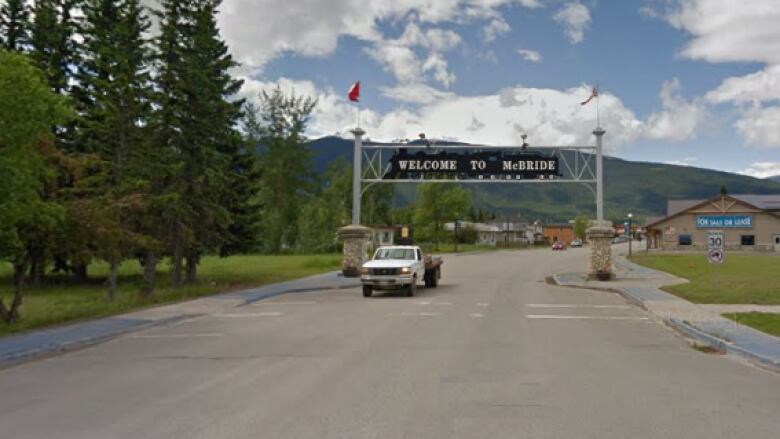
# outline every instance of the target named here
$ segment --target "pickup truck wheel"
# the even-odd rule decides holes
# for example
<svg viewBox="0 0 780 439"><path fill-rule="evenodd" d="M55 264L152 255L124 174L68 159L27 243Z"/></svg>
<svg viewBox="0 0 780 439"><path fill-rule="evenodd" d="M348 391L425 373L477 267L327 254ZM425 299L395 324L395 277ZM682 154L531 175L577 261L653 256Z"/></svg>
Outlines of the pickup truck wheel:
<svg viewBox="0 0 780 439"><path fill-rule="evenodd" d="M366 297L371 297L372 295L372 287L370 286L367 285L363 286L363 296Z"/></svg>
<svg viewBox="0 0 780 439"><path fill-rule="evenodd" d="M407 295L408 297L412 297L416 295L417 289L417 280L416 275L412 278L412 282L407 288Z"/></svg>

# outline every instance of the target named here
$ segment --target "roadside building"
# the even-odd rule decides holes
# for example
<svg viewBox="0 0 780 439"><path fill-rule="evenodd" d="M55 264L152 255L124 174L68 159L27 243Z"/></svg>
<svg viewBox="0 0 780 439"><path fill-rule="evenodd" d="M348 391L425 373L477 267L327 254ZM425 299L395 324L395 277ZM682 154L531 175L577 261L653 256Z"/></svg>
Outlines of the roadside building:
<svg viewBox="0 0 780 439"><path fill-rule="evenodd" d="M561 241L568 245L575 239L573 224L569 223L550 223L543 225L543 233L545 240L549 243L553 243L557 241Z"/></svg>
<svg viewBox="0 0 780 439"><path fill-rule="evenodd" d="M486 245L509 246L509 244L517 244L519 245L533 243L534 237L534 228L530 226L526 223L518 222L498 221L489 223L483 223L463 221L460 223L462 228L471 227L477 232L477 244ZM454 232L454 223L451 222L444 225L444 229L450 232Z"/></svg>
<svg viewBox="0 0 780 439"><path fill-rule="evenodd" d="M396 227L392 225L376 224L367 226L372 230L372 248L378 248L379 246L394 245L394 236Z"/></svg>
<svg viewBox="0 0 780 439"><path fill-rule="evenodd" d="M780 194L770 195L742 194L744 195L720 195L709 199L667 200L667 215L662 218L649 218L646 225L648 248L668 250L703 250L707 248L707 237L711 231L723 231L726 249L741 250L770 251L780 252Z"/></svg>

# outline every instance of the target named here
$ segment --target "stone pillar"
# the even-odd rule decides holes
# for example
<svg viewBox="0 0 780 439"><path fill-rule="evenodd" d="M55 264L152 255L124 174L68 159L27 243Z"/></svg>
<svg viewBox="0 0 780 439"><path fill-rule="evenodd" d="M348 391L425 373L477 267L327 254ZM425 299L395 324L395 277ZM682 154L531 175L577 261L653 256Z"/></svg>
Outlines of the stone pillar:
<svg viewBox="0 0 780 439"><path fill-rule="evenodd" d="M342 272L345 277L360 277L362 264L368 259L368 248L372 232L370 228L359 225L349 225L339 229L338 233L339 237L343 244Z"/></svg>
<svg viewBox="0 0 780 439"><path fill-rule="evenodd" d="M588 279L596 279L607 280L612 278L611 249L611 241L615 234L615 229L608 225L602 224L589 228L586 233L590 246L590 260L588 274Z"/></svg>

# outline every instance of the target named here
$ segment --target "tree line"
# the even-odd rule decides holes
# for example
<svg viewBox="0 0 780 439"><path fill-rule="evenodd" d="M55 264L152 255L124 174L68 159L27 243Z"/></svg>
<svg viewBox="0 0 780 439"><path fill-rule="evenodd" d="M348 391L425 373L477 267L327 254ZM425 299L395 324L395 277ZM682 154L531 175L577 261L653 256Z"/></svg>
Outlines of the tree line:
<svg viewBox="0 0 780 439"><path fill-rule="evenodd" d="M79 281L87 279L89 263L99 259L108 263L107 298L115 299L119 266L125 260L137 260L142 266L141 296L153 295L158 267L163 259L169 261L172 287L196 280L200 257L207 253L226 255L254 251L333 251L337 245L335 231L349 215L346 163L334 164L323 178L314 172L304 133L316 101L276 89L260 93L258 107L236 97L243 83L232 75L236 67L215 21L221 0L161 0L156 10L144 7L140 0L7 0L0 8L0 259L12 263L14 294L9 304L0 300L0 316L9 324L17 318L25 281L39 287L50 271L67 272ZM387 204L369 202L368 216L387 216ZM386 195L375 190L366 197L381 199Z"/></svg>
<svg viewBox="0 0 780 439"><path fill-rule="evenodd" d="M0 298L0 318L10 323L17 319L24 283L40 287L50 272L66 273L77 281L86 281L91 262L104 260L109 267L106 285L107 300L115 300L120 264L138 260L142 273L139 294L148 299L154 292L159 267L164 261L170 268L170 284L174 287L195 281L202 254L226 256L239 253L330 252L338 250L337 229L350 222L352 166L345 159L331 163L323 176L314 171L313 154L304 135L316 100L277 89L261 92L256 105L237 97L243 82L233 76L237 66L221 36L216 19L221 0L161 0L157 8L146 8L140 0L8 0L0 6L0 259L12 264L13 296L8 304ZM471 208L470 194L457 185L425 184L419 187L418 204L392 210L393 186L380 184L367 188L362 199L363 224L414 224L419 240L436 243L448 239L443 232L443 224L456 218L488 218L488 214Z"/></svg>

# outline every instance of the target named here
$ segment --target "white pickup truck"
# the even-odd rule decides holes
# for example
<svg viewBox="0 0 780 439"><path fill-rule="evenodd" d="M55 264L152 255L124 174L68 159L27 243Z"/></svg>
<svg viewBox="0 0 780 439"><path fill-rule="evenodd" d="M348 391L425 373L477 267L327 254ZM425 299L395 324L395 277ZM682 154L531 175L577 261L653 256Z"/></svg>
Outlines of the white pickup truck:
<svg viewBox="0 0 780 439"><path fill-rule="evenodd" d="M382 290L403 289L407 296L415 296L417 289L417 285L420 280L424 281L426 287L436 287L441 276L442 259L424 255L418 246L385 246L376 250L373 259L363 264L361 276L364 297L371 297L373 290Z"/></svg>

